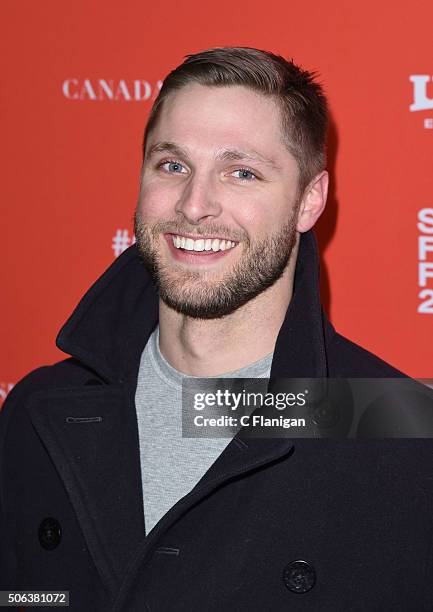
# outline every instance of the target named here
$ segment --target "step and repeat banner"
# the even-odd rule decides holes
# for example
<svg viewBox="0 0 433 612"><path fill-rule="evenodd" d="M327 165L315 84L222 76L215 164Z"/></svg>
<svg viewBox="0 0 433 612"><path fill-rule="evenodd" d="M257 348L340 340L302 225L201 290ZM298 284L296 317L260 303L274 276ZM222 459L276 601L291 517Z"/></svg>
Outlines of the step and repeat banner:
<svg viewBox="0 0 433 612"><path fill-rule="evenodd" d="M319 74L330 102L332 121L329 136L329 165L331 189L327 208L316 228L322 254L321 287L324 306L337 330L417 379L433 377L433 4L429 1L372 2L353 3L342 0L288 3L284 1L234 3L222 0L216 4L191 0L181 3L112 2L3 0L0 7L2 56L2 218L2 285L0 379L0 403L18 380L31 369L67 357L54 346L56 334L90 284L134 241L132 219L138 192L142 136L148 113L166 74L189 53L216 46L250 46L278 53Z"/></svg>

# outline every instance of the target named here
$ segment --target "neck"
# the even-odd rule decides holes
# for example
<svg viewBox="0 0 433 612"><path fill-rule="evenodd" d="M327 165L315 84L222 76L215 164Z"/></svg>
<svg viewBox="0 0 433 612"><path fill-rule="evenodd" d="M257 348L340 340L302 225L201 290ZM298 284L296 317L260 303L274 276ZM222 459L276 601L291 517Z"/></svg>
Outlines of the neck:
<svg viewBox="0 0 433 612"><path fill-rule="evenodd" d="M283 275L270 287L231 314L219 319L204 320L188 317L173 310L160 300L159 305L159 332L161 353L172 366L187 375L204 377L215 376L244 367L266 356L274 350L277 337L292 297L295 268L299 245L299 239Z"/></svg>

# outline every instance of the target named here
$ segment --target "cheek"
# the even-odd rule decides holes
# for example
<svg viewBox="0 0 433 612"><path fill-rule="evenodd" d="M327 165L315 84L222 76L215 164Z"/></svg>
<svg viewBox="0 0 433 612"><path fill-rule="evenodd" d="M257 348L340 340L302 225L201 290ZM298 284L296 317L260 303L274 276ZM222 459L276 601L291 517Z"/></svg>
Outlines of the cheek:
<svg viewBox="0 0 433 612"><path fill-rule="evenodd" d="M249 198L233 210L233 218L236 224L244 229L252 240L261 237L272 231L276 221L275 212L275 208L272 204L272 199L258 198Z"/></svg>
<svg viewBox="0 0 433 612"><path fill-rule="evenodd" d="M143 185L140 191L139 202L139 207L140 213L143 219L146 220L158 219L172 217L174 208L174 194L172 194L166 189L161 189L161 187L154 183L148 183L150 184Z"/></svg>
<svg viewBox="0 0 433 612"><path fill-rule="evenodd" d="M256 198L246 205L242 213L242 218L254 231L257 235L261 237L276 233L289 222L294 213L297 202L294 194L289 190L275 190L262 195L264 197Z"/></svg>

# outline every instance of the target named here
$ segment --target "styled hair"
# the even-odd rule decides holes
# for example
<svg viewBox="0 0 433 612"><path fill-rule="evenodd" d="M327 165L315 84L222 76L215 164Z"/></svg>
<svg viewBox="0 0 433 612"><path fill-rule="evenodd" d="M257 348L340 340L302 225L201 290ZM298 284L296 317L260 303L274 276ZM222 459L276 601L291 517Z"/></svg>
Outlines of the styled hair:
<svg viewBox="0 0 433 612"><path fill-rule="evenodd" d="M148 136L155 126L161 112L164 101L173 92L191 83L212 87L241 85L266 96L273 96L281 111L283 140L299 165L300 175L298 188L301 194L309 183L326 165L326 151L325 146L328 118L327 101L321 85L316 81L316 74L302 69L293 62L272 53L248 47L222 47L205 50L195 54L187 55L183 63L169 73L165 80L151 110L144 135L143 150L144 155Z"/></svg>

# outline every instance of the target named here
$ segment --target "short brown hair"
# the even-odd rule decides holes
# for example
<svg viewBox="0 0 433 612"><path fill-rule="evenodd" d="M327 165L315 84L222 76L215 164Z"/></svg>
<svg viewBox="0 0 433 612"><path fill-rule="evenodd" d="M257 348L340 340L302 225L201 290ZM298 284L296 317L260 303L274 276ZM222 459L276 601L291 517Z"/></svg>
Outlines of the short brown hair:
<svg viewBox="0 0 433 612"><path fill-rule="evenodd" d="M215 87L241 85L264 95L273 96L280 107L282 115L283 132L287 148L297 161L300 168L299 191L302 192L315 175L324 169L326 164L325 144L328 120L327 102L321 85L316 81L316 74L302 69L293 62L272 53L248 47L222 47L210 49L194 54L187 55L185 61L171 72L165 79L159 94L153 105L144 134L143 151L144 155L147 140L159 117L163 103L170 93L192 83Z"/></svg>

